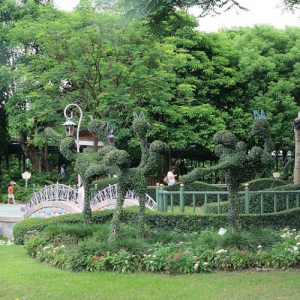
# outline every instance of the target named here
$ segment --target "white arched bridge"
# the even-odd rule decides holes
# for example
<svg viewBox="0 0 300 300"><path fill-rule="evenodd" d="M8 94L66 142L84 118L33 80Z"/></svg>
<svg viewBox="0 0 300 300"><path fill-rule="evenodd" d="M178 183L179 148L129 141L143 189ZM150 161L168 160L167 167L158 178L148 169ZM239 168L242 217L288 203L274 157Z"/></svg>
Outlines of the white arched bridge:
<svg viewBox="0 0 300 300"><path fill-rule="evenodd" d="M32 197L27 203L23 210L25 211L24 217L27 218L45 218L71 213L77 213L82 211L84 202L84 192L81 187L77 192L77 190L69 186L61 184L53 184L45 187L35 192ZM92 211L107 209L114 209L118 195L117 190L117 184L111 185L100 191L90 200L90 204ZM124 206L139 205L139 198L134 190L128 190L124 200ZM146 193L146 207L152 210L156 209L156 202Z"/></svg>

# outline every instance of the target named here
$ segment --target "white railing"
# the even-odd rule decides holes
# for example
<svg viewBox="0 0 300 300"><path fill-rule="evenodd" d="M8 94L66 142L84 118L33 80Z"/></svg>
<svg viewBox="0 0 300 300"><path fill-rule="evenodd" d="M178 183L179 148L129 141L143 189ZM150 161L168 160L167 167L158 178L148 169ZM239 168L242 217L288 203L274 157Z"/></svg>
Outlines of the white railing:
<svg viewBox="0 0 300 300"><path fill-rule="evenodd" d="M34 193L32 197L28 202L23 210L27 211L33 207L34 206L42 202L47 201L66 201L71 202L78 206L78 191L73 188L69 186L61 184L55 184L47 186L46 186L42 189L41 189Z"/></svg>
<svg viewBox="0 0 300 300"><path fill-rule="evenodd" d="M110 185L104 189L98 192L92 199L90 203L92 209L100 203L111 200L115 200L116 201L118 196L117 189L117 184L113 184L115 185ZM139 205L139 198L135 190L128 190L125 196L125 200L130 200L137 205ZM155 210L157 205L155 201L147 194L146 195L146 199L145 206L151 210Z"/></svg>

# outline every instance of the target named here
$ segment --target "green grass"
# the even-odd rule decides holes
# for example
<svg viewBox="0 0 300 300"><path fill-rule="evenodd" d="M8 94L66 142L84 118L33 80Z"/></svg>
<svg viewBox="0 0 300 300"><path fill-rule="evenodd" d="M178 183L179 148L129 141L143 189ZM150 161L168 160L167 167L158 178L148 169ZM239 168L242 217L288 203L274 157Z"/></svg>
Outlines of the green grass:
<svg viewBox="0 0 300 300"><path fill-rule="evenodd" d="M258 272L254 270L239 272L223 272L208 274L183 275L177 276L141 273L127 274L105 273L74 273L46 266L29 257L23 246L0 246L0 299L38 300L43 299L56 300L67 299L82 300L86 299L115 300L141 300L148 299L163 300L167 299L174 300L178 299L195 300L203 299L208 300L220 299L225 300L235 300L252 299L258 300L279 299L286 300L299 299L300 285L300 270Z"/></svg>

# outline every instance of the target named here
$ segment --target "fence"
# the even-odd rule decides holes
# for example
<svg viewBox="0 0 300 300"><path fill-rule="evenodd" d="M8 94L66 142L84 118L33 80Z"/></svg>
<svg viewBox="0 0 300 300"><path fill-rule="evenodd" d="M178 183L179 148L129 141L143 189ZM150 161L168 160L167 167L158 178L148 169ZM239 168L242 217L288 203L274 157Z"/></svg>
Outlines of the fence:
<svg viewBox="0 0 300 300"><path fill-rule="evenodd" d="M297 207L299 207L300 190L295 190L269 191L265 190L261 191L249 191L247 185L244 190L239 192L239 203L241 207L241 213L249 214L252 213L259 214L282 211ZM156 193L157 211L166 212L170 208L171 212L174 212L175 200L174 202L175 197L179 198L179 203L180 213L184 213L186 204L185 201L187 195L191 195L191 204L194 214L197 206L202 206L205 213L209 212L208 211L209 204L215 203L216 207L216 213L222 213L222 203L224 199L228 200L229 191L185 191L183 183L178 191L166 191L162 185L156 187ZM199 195L204 200L199 203L196 203L197 197L199 202Z"/></svg>

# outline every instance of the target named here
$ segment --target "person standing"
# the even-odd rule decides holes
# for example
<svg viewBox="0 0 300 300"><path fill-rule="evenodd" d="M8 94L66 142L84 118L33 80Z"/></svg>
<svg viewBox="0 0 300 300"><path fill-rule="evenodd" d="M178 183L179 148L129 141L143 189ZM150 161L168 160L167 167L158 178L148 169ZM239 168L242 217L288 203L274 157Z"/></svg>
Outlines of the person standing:
<svg viewBox="0 0 300 300"><path fill-rule="evenodd" d="M66 170L66 166L67 165L63 164L60 169L60 174L63 178L64 177Z"/></svg>
<svg viewBox="0 0 300 300"><path fill-rule="evenodd" d="M11 181L9 186L8 189L8 199L7 204L10 205L9 201L10 201L11 198L13 202L13 204L17 205L16 204L18 203L15 202L14 193L14 184L17 184L13 181Z"/></svg>
<svg viewBox="0 0 300 300"><path fill-rule="evenodd" d="M170 167L170 168L167 174L168 180L168 184L169 186L174 184L176 183L176 179L177 175L175 174L174 173L175 169L174 167Z"/></svg>

